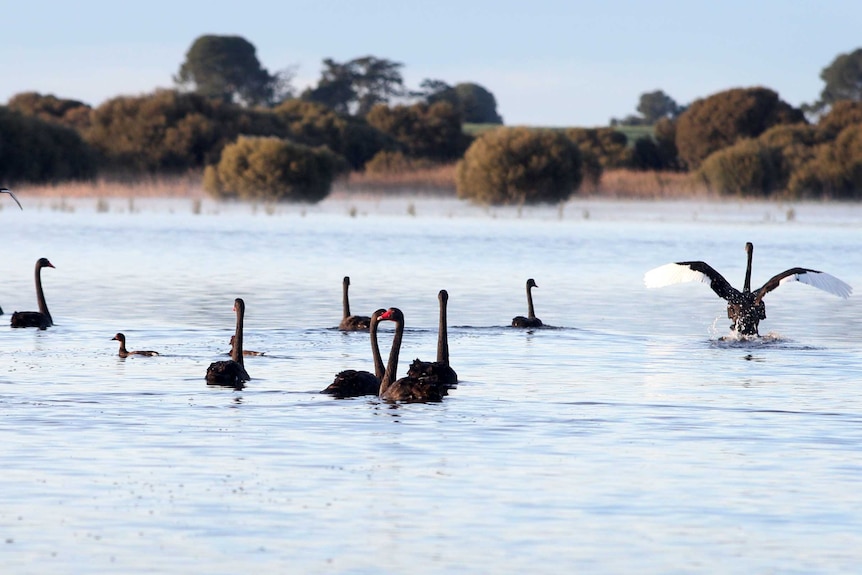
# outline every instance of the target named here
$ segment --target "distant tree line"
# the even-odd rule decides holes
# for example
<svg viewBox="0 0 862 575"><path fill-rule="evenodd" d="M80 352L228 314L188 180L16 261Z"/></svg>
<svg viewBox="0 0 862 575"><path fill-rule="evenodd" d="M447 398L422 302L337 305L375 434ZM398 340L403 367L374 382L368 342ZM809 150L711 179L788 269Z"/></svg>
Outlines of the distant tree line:
<svg viewBox="0 0 862 575"><path fill-rule="evenodd" d="M820 75L826 84L819 101L797 110L764 87L727 89L682 107L660 90L641 95L637 119L604 128L533 129L497 127L475 138L465 134L464 123L503 124L492 93L478 84L424 80L417 91L405 88L400 63L368 56L340 63L326 58L319 82L298 95L291 85L292 68L272 74L260 65L253 45L239 36L203 36L194 41L175 78L178 88L144 95L115 97L94 108L82 102L35 93L19 93L0 109L0 178L6 186L21 182L51 182L111 175L205 172L204 187L218 197L316 201L325 196L334 178L348 170L405 171L459 161L455 182L460 196L488 203L525 203L563 200L583 186L596 187L606 169L686 171L720 194L795 197L859 197L862 185L862 49L838 56ZM638 123L650 126L644 136L630 140L621 129Z"/></svg>

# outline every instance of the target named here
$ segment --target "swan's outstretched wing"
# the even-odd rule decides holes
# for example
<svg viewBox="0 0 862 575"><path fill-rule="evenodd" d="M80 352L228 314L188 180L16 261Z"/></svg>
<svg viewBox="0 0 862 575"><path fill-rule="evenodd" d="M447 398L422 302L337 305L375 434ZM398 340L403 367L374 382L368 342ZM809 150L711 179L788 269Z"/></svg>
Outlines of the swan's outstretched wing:
<svg viewBox="0 0 862 575"><path fill-rule="evenodd" d="M696 281L710 284L710 288L721 298L728 300L739 292L729 284L724 277L709 265L701 261L690 261L665 264L647 272L644 277L644 282L647 288L661 287L677 283Z"/></svg>
<svg viewBox="0 0 862 575"><path fill-rule="evenodd" d="M8 193L14 200L19 206L20 209L23 210L23 207L20 202L17 198L12 191L7 188L0 188L0 193Z"/></svg>
<svg viewBox="0 0 862 575"><path fill-rule="evenodd" d="M798 267L787 270L776 275L769 280L760 288L756 290L758 302L769 292L777 288L779 285L790 282L797 281L810 285L842 298L848 298L852 291L852 287L848 284L837 278L827 273L805 268Z"/></svg>

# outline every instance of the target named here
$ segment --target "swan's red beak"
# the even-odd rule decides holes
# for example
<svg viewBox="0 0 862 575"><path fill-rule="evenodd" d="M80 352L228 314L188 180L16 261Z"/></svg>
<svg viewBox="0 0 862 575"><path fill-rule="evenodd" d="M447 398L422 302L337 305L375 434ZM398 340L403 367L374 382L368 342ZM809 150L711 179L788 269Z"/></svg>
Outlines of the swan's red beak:
<svg viewBox="0 0 862 575"><path fill-rule="evenodd" d="M379 319L384 320L392 320L392 310L388 310L379 316Z"/></svg>

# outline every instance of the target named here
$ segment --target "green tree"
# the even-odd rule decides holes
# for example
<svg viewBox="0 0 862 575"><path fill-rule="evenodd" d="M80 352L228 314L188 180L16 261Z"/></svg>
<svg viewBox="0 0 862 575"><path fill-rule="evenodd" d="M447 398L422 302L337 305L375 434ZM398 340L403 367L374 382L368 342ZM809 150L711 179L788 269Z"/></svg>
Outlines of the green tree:
<svg viewBox="0 0 862 575"><path fill-rule="evenodd" d="M820 77L826 84L821 92L820 99L814 106L814 110L819 110L843 100L862 101L862 47L848 54L839 54L832 63L821 71Z"/></svg>
<svg viewBox="0 0 862 575"><path fill-rule="evenodd" d="M643 117L647 124L651 125L664 118L668 118L673 119L679 114L681 109L675 100L661 90L641 94L638 105L636 109Z"/></svg>
<svg viewBox="0 0 862 575"><path fill-rule="evenodd" d="M377 104L390 102L394 97L406 95L400 70L404 64L371 56L366 56L341 63L328 58L323 61L324 68L317 86L306 90L301 97L306 100L323 104L342 114L351 114L363 117Z"/></svg>
<svg viewBox="0 0 862 575"><path fill-rule="evenodd" d="M474 141L456 167L456 186L458 196L479 203L498 205L516 205L564 201L579 187L583 179L581 154L576 144L561 132L552 130L538 130L526 128L500 128L484 133Z"/></svg>
<svg viewBox="0 0 862 575"><path fill-rule="evenodd" d="M197 93L207 97L240 104L251 105L272 103L276 89L283 80L270 74L259 62L254 45L239 36L204 35L196 39L186 54L186 59L174 79L175 83L182 88L191 88Z"/></svg>
<svg viewBox="0 0 862 575"><path fill-rule="evenodd" d="M457 95L464 122L473 123L503 124L503 118L497 113L497 103L493 94L481 85L467 82L469 83L459 83L454 88Z"/></svg>
<svg viewBox="0 0 862 575"><path fill-rule="evenodd" d="M346 170L347 165L345 161L325 147L313 148L274 137L241 137L236 142L225 147L217 165L206 167L203 184L207 191L220 198L239 198L243 199L312 202L320 201L328 195L335 176Z"/></svg>
<svg viewBox="0 0 862 575"><path fill-rule="evenodd" d="M420 89L409 94L430 105L441 101L450 103L456 109L460 110L460 100L458 94L455 89L444 81L433 79L425 79L420 84Z"/></svg>
<svg viewBox="0 0 862 575"><path fill-rule="evenodd" d="M688 169L695 170L713 152L732 145L743 138L755 138L772 126L780 124L790 124L805 121L802 112L781 100L776 92L763 87L730 89L696 101L677 118L675 140L680 158Z"/></svg>

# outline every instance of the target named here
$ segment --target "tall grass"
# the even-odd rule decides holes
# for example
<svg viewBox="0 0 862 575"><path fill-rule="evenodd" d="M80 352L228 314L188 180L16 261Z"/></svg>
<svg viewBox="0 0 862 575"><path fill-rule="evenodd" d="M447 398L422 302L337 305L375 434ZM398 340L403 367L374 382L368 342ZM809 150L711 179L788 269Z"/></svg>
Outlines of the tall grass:
<svg viewBox="0 0 862 575"><path fill-rule="evenodd" d="M161 176L130 178L105 178L84 182L70 182L54 185L24 185L15 188L16 194L33 197L82 198L189 198L199 200L207 197L202 187L200 173L180 176ZM701 198L712 196L702 182L688 174L668 172L643 172L628 170L609 170L604 172L598 185L594 186L584 183L574 197L583 197L617 199L672 199ZM355 172L335 182L330 196L337 197L366 195L370 196L392 194L408 195L455 196L455 163L436 167L382 174Z"/></svg>
<svg viewBox="0 0 862 575"><path fill-rule="evenodd" d="M357 193L374 194L398 193L405 194L442 195L455 195L455 163L435 167L386 173L353 172L345 179L341 179L334 184L333 194L353 194Z"/></svg>
<svg viewBox="0 0 862 575"><path fill-rule="evenodd" d="M136 198L144 197L167 198L201 198L205 196L201 183L201 173L178 176L141 176L132 178L126 177L104 177L87 181L70 181L57 184L45 184L41 185L31 184L16 187L15 191L27 196L34 197L100 198Z"/></svg>

